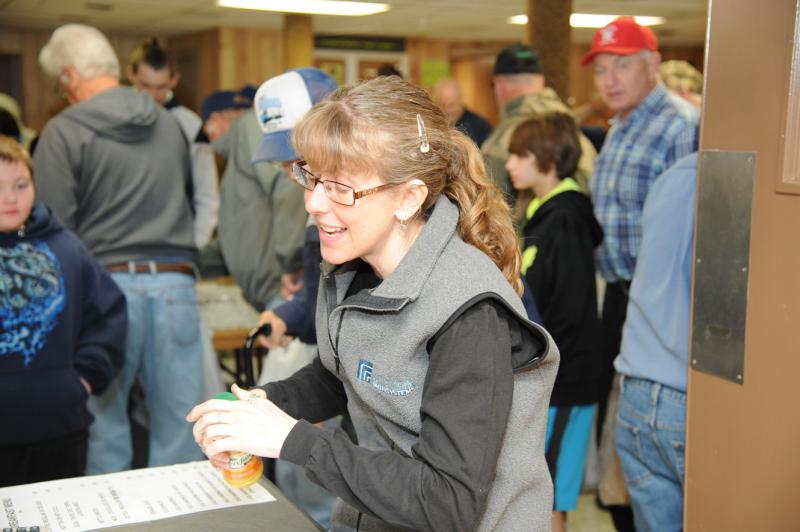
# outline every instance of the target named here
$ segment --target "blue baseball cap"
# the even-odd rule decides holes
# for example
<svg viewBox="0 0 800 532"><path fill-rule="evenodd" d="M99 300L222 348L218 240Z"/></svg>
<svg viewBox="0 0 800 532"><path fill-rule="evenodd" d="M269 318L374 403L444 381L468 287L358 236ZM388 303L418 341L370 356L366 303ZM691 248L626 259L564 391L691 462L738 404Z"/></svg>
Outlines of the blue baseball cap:
<svg viewBox="0 0 800 532"><path fill-rule="evenodd" d="M223 111L229 109L248 109L252 104L255 91L252 86L246 85L238 91L223 90L214 92L204 99L201 105L201 119L204 124L213 112Z"/></svg>
<svg viewBox="0 0 800 532"><path fill-rule="evenodd" d="M253 103L258 121L263 133L262 137L252 162L283 162L296 160L299 158L290 142L292 129L314 105L337 88L336 82L327 74L316 68L299 68L290 70L266 81L259 87Z"/></svg>
<svg viewBox="0 0 800 532"><path fill-rule="evenodd" d="M238 94L251 103L248 103L248 107L251 105L255 97L258 87L250 84L246 84L240 88Z"/></svg>

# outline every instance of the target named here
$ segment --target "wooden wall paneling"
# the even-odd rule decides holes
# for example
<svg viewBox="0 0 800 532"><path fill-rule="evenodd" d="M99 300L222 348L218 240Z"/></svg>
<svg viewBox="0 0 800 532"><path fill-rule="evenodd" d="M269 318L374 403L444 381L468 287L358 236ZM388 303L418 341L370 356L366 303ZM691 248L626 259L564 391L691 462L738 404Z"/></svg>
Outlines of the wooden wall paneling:
<svg viewBox="0 0 800 532"><path fill-rule="evenodd" d="M220 41L219 50L219 63L220 67L219 86L223 88L238 88L247 83L256 85L283 72L283 40L281 31L244 28L219 28Z"/></svg>
<svg viewBox="0 0 800 532"><path fill-rule="evenodd" d="M572 105L579 105L584 104L590 101L593 93L595 92L593 74L591 64L583 68L580 64L580 59L591 47L587 44L572 44L570 52L570 59L569 63L570 73L570 80L568 92L564 97L565 103Z"/></svg>
<svg viewBox="0 0 800 532"><path fill-rule="evenodd" d="M429 91L432 89L432 85L426 86L423 82L423 70L425 61L449 61L450 57L449 52L449 44L447 41L432 39L410 38L406 40L406 50L409 60L409 79L411 82L422 86Z"/></svg>
<svg viewBox="0 0 800 532"><path fill-rule="evenodd" d="M468 58L455 59L451 61L451 75L458 83L461 90L465 106L474 112L484 117L493 125L497 124L499 117L491 81L493 64L482 57L466 57Z"/></svg>
<svg viewBox="0 0 800 532"><path fill-rule="evenodd" d="M203 99L212 92L220 88L219 80L220 76L219 41L219 33L218 28L206 31L167 38L166 42L171 52L180 58L191 56L190 66L182 62L181 67L182 80L178 87L178 97L182 103L198 112ZM186 72L187 66L193 69L193 72Z"/></svg>
<svg viewBox="0 0 800 532"><path fill-rule="evenodd" d="M29 127L40 130L50 115L51 111L58 108L61 101L55 90L55 82L44 74L38 63L38 56L39 52L49 38L50 32L4 30L0 34L0 52L19 55L21 60L23 99L19 102L21 109L23 122Z"/></svg>
<svg viewBox="0 0 800 532"><path fill-rule="evenodd" d="M268 79L284 72L287 68L281 59L284 55L284 41L282 32L275 30L260 30L258 39L254 49L258 52L253 55L257 61L256 68L252 77L248 77L245 81L259 85ZM309 62L306 66L313 66L313 63Z"/></svg>

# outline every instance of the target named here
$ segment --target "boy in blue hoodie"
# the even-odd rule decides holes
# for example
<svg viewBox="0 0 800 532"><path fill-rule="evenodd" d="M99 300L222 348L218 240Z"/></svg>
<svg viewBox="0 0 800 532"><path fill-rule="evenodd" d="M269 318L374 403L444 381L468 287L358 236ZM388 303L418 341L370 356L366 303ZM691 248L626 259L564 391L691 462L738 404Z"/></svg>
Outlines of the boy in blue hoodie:
<svg viewBox="0 0 800 532"><path fill-rule="evenodd" d="M86 406L89 394L101 394L122 367L127 323L125 297L114 282L73 233L65 229L48 207L36 201L29 154L11 137L0 137L0 428L0 487L84 475L89 426L93 419Z"/></svg>

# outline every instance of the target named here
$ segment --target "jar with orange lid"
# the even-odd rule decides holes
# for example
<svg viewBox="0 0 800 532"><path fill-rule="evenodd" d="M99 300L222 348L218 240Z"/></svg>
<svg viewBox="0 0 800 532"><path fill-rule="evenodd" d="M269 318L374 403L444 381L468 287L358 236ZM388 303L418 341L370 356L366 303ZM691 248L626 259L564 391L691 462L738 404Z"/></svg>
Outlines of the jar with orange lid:
<svg viewBox="0 0 800 532"><path fill-rule="evenodd" d="M228 485L238 488L245 488L257 482L263 474L263 463L261 458L248 453L231 451L229 453L229 464L227 468L223 470L223 477ZM214 395L215 399L231 400L234 401L239 399L232 392L223 392Z"/></svg>

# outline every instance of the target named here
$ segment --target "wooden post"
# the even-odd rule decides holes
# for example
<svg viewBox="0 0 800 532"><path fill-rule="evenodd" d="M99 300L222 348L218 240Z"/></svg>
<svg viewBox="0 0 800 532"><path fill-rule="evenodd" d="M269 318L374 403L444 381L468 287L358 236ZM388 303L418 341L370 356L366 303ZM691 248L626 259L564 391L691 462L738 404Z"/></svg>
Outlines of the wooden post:
<svg viewBox="0 0 800 532"><path fill-rule="evenodd" d="M571 35L570 16L572 12L572 0L527 0L528 11L527 42L539 52L541 65L547 85L555 90L564 101L569 97Z"/></svg>
<svg viewBox="0 0 800 532"><path fill-rule="evenodd" d="M311 15L286 14L284 17L283 34L284 62L284 69L307 67L314 66L314 59L313 55L314 47L314 39Z"/></svg>

